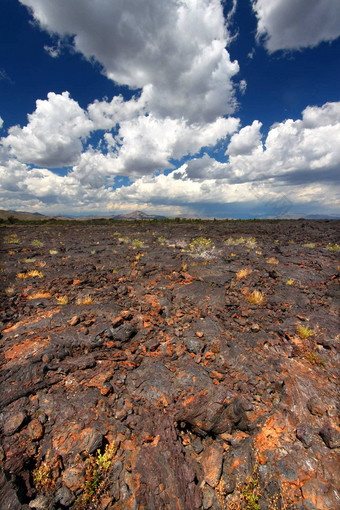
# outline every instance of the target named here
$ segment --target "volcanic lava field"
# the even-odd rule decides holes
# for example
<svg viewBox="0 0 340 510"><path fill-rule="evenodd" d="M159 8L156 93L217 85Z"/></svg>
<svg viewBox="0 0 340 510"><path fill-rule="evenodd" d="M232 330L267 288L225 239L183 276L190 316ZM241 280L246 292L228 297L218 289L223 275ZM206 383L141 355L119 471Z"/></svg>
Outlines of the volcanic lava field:
<svg viewBox="0 0 340 510"><path fill-rule="evenodd" d="M0 230L1 336L0 406L1 446L0 506L2 510L33 509L229 510L332 509L340 508L339 480L339 404L336 397L339 360L339 221L272 221L142 222L81 223L2 226Z"/></svg>

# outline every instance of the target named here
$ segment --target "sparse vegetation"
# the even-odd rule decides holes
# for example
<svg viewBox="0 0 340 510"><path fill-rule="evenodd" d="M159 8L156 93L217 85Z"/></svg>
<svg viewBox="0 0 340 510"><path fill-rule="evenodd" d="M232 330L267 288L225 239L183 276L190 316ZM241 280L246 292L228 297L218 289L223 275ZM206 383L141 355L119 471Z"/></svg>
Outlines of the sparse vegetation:
<svg viewBox="0 0 340 510"><path fill-rule="evenodd" d="M239 280L246 278L250 273L251 275L252 271L250 268L244 268L240 270L239 270L236 275L238 281Z"/></svg>
<svg viewBox="0 0 340 510"><path fill-rule="evenodd" d="M133 239L132 244L133 249L135 249L143 247L144 245L143 241L142 241L138 239Z"/></svg>
<svg viewBox="0 0 340 510"><path fill-rule="evenodd" d="M42 462L39 467L36 468L33 472L33 478L35 487L39 493L43 494L48 495L54 490L55 483L52 479L51 474L51 469L47 462Z"/></svg>
<svg viewBox="0 0 340 510"><path fill-rule="evenodd" d="M77 299L77 304L80 305L88 305L93 304L93 301L91 296L89 295L85 296L79 297Z"/></svg>
<svg viewBox="0 0 340 510"><path fill-rule="evenodd" d="M130 238L126 236L121 236L123 237L118 237L118 242L121 244L129 244L130 242Z"/></svg>
<svg viewBox="0 0 340 510"><path fill-rule="evenodd" d="M310 362L311 364L316 365L320 365L325 366L325 360L319 357L317 353L314 351L308 351L305 355L306 360Z"/></svg>
<svg viewBox="0 0 340 510"><path fill-rule="evenodd" d="M307 326L301 325L303 324L298 324L297 329L298 334L301 339L306 339L314 335L315 332Z"/></svg>
<svg viewBox="0 0 340 510"><path fill-rule="evenodd" d="M43 247L44 245L45 244L41 241L36 239L31 242L31 246L36 247Z"/></svg>
<svg viewBox="0 0 340 510"><path fill-rule="evenodd" d="M306 243L302 245L303 247L308 248L315 248L316 246L316 244L314 243Z"/></svg>
<svg viewBox="0 0 340 510"><path fill-rule="evenodd" d="M231 246L241 245L245 245L249 248L255 248L256 246L256 241L255 237L245 238L247 237L242 237L235 239L233 237L229 237L225 242L226 245Z"/></svg>
<svg viewBox="0 0 340 510"><path fill-rule="evenodd" d="M30 300L35 299L44 299L51 298L51 294L48 292L40 291L36 291L38 292L34 292L28 296L29 301Z"/></svg>
<svg viewBox="0 0 340 510"><path fill-rule="evenodd" d="M277 259L274 257L270 257L267 259L266 260L268 264L277 265L279 263L278 259Z"/></svg>
<svg viewBox="0 0 340 510"><path fill-rule="evenodd" d="M25 273L19 273L17 274L17 278L23 279L39 277L37 278L43 278L43 274L40 271L36 270L32 270Z"/></svg>
<svg viewBox="0 0 340 510"><path fill-rule="evenodd" d="M114 442L110 445L106 445L103 455L98 448L96 456L91 455L87 458L86 463L85 483L83 489L83 494L76 502L76 508L80 510L87 508L90 508L90 503L92 508L97 508L96 504L99 503L101 498L107 487L109 480L109 473L115 454L115 446Z"/></svg>
<svg viewBox="0 0 340 510"><path fill-rule="evenodd" d="M340 246L337 244L331 245L333 244L328 244L327 247L328 250L331 251L331 252L340 250Z"/></svg>
<svg viewBox="0 0 340 510"><path fill-rule="evenodd" d="M15 292L14 286L10 286L12 285L8 286L5 290L5 294L8 296L12 296Z"/></svg>
<svg viewBox="0 0 340 510"><path fill-rule="evenodd" d="M64 296L59 296L56 298L58 305L64 305L68 304L68 298L65 294Z"/></svg>
<svg viewBox="0 0 340 510"><path fill-rule="evenodd" d="M199 237L194 239L193 239L189 245L189 250L194 254L201 255L205 254L209 251L211 251L215 248L211 240L211 239L203 237Z"/></svg>
<svg viewBox="0 0 340 510"><path fill-rule="evenodd" d="M167 240L166 239L164 236L159 236L157 239L158 242L162 244L166 243Z"/></svg>
<svg viewBox="0 0 340 510"><path fill-rule="evenodd" d="M262 292L257 290L255 290L247 295L247 299L250 304L259 305L263 305L265 301L265 298Z"/></svg>
<svg viewBox="0 0 340 510"><path fill-rule="evenodd" d="M49 250L50 255L55 255L59 252L55 249L50 249L52 250Z"/></svg>
<svg viewBox="0 0 340 510"><path fill-rule="evenodd" d="M17 236L17 234L11 234L7 236L4 236L4 242L7 244L18 244L20 243L20 239Z"/></svg>
<svg viewBox="0 0 340 510"><path fill-rule="evenodd" d="M294 283L296 281L292 278L290 278L290 279L286 281L286 284L290 286L292 286Z"/></svg>

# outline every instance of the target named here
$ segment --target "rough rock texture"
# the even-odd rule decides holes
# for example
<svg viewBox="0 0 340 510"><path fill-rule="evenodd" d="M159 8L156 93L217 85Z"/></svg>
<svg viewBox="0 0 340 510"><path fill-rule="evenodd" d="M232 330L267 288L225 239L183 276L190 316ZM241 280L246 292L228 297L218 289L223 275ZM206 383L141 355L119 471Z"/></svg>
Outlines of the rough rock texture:
<svg viewBox="0 0 340 510"><path fill-rule="evenodd" d="M295 221L166 223L162 222L16 226L1 229L0 263L1 309L0 492L0 509L169 509L173 510L258 508L263 509L334 510L340 507L339 478L339 403L337 399L339 348L339 254L334 243L339 243L340 221ZM202 237L211 239L211 245L203 253L192 240ZM262 292L263 303L250 303L254 290Z"/></svg>

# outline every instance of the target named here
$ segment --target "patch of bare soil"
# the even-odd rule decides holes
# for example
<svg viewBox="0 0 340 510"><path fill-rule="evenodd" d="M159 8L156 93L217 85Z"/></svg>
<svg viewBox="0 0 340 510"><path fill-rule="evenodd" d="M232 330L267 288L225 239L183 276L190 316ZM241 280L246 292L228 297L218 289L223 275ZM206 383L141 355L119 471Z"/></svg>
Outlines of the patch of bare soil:
<svg viewBox="0 0 340 510"><path fill-rule="evenodd" d="M171 223L129 223L20 226L1 228L1 339L0 404L1 448L0 509L139 509L152 510L265 509L334 510L339 507L339 405L336 399L339 352L339 221L290 221Z"/></svg>

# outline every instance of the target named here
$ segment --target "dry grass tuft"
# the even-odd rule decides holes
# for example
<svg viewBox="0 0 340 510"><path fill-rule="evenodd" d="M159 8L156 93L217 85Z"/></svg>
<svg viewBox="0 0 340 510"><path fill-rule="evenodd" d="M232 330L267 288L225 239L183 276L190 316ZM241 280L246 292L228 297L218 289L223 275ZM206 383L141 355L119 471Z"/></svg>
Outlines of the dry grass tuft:
<svg viewBox="0 0 340 510"><path fill-rule="evenodd" d="M257 290L254 290L251 294L250 292L247 296L247 299L250 304L259 305L263 305L265 302L265 298L262 292Z"/></svg>
<svg viewBox="0 0 340 510"><path fill-rule="evenodd" d="M51 294L48 292L40 291L36 291L29 295L28 298L29 300L36 299L42 299L47 298L45 299L51 298Z"/></svg>
<svg viewBox="0 0 340 510"><path fill-rule="evenodd" d="M43 278L43 274L40 271L36 270L32 270L25 273L19 273L17 274L17 278L23 279L39 277L39 278Z"/></svg>
<svg viewBox="0 0 340 510"><path fill-rule="evenodd" d="M8 296L12 296L15 292L15 290L14 286L8 286L5 290L5 294Z"/></svg>
<svg viewBox="0 0 340 510"><path fill-rule="evenodd" d="M91 296L89 295L85 296L79 297L77 299L77 304L80 305L88 305L93 304L93 301Z"/></svg>
<svg viewBox="0 0 340 510"><path fill-rule="evenodd" d="M65 294L65 296L60 296L56 298L58 305L64 305L68 304L68 298Z"/></svg>
<svg viewBox="0 0 340 510"><path fill-rule="evenodd" d="M266 258L267 263L274 265L277 265L279 263L278 259L274 258L276 257L271 257L267 259Z"/></svg>
<svg viewBox="0 0 340 510"><path fill-rule="evenodd" d="M244 268L240 270L236 273L237 280L240 280L245 278L250 274L252 273L252 269L248 268Z"/></svg>

